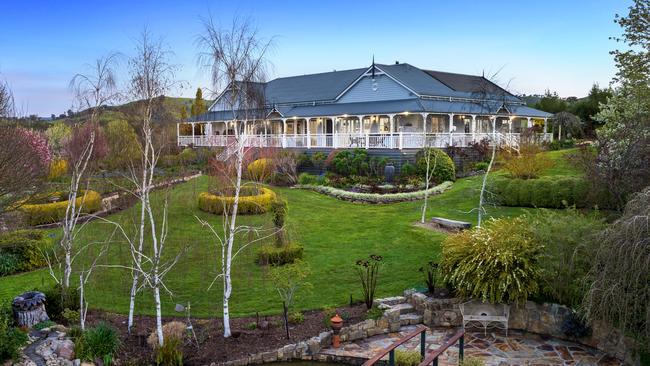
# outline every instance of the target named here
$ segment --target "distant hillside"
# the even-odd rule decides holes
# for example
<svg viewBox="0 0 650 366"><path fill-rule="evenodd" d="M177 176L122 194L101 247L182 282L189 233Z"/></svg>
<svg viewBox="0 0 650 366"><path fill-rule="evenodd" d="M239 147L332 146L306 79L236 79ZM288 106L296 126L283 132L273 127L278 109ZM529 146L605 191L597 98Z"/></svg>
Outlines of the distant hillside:
<svg viewBox="0 0 650 366"><path fill-rule="evenodd" d="M165 96L163 100L162 108L156 112L156 115L162 117L156 119L165 121L167 123L177 122L181 117L181 111L184 106L188 115L194 98L172 97ZM109 106L105 107L100 116L100 123L105 124L112 120L119 119L129 120L132 109L141 101L136 101L119 105ZM50 123L61 122L73 123L81 120L89 112L87 110L75 113L70 117L58 118L48 122ZM213 102L210 100L205 100L206 106L210 106Z"/></svg>

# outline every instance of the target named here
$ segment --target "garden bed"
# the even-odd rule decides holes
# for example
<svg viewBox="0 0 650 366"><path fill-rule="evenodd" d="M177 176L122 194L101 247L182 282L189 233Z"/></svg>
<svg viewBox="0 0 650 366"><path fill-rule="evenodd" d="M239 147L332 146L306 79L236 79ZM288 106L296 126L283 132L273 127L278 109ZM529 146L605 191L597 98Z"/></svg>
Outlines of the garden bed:
<svg viewBox="0 0 650 366"><path fill-rule="evenodd" d="M236 318L231 318L232 337L226 339L222 335L222 322L220 318L192 320L199 343L199 347L187 344L183 347L184 365L208 365L214 362L218 363L242 358L252 354L274 350L288 344L306 340L322 332L331 330L325 323L326 314L322 311L306 311L304 315L304 323L289 326L291 339L287 339L281 316L260 317L260 321L267 321L270 325L269 330L251 329L250 325L256 322L256 317ZM126 330L127 316L97 311L89 311L89 321L91 325L104 321L117 329L120 334L121 346L116 357L118 364L123 364L126 359L131 364L149 364L153 361L151 348L146 344L146 339L155 328L155 318L146 316L136 316L135 323L137 327L133 336L129 336ZM363 320L366 312L365 305L337 308L341 313L346 315L345 325L356 323ZM186 318L178 318L164 318L164 323L174 320L186 323Z"/></svg>
<svg viewBox="0 0 650 366"><path fill-rule="evenodd" d="M427 193L431 196L442 193L453 186L453 182L448 181L440 184L427 190L422 190L413 192L395 193L382 194L376 193L366 193L352 192L345 190L327 186L315 185L296 185L295 188L310 190L336 198L342 200L360 203L383 204L418 200L424 198Z"/></svg>

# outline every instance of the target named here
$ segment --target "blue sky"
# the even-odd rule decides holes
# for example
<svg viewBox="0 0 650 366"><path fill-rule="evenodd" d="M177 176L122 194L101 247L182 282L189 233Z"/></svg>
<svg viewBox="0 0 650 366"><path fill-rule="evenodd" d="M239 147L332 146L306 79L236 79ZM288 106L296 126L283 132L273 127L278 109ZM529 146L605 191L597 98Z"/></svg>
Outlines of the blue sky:
<svg viewBox="0 0 650 366"><path fill-rule="evenodd" d="M270 56L272 77L286 76L368 66L373 55L378 63L406 62L422 68L462 73L489 74L501 70L498 79L516 93L536 94L548 89L557 91L561 96L584 96L594 81L607 86L615 71L610 51L618 45L607 38L620 34L620 28L612 21L615 13L625 13L632 0L471 1L467 0L389 1L252 1L164 0L56 1L0 0L0 78L6 79L13 88L17 105L25 113L47 116L64 112L71 106L72 98L67 88L69 79L87 63L114 50L130 55L135 39L145 26L154 34L161 37L174 52L172 62L181 66L178 77L190 86L176 93L191 96L197 86L209 87L208 75L197 67L195 39L201 31L200 17L211 12L217 21L229 23L234 16L251 18L264 38L274 37L274 48Z"/></svg>

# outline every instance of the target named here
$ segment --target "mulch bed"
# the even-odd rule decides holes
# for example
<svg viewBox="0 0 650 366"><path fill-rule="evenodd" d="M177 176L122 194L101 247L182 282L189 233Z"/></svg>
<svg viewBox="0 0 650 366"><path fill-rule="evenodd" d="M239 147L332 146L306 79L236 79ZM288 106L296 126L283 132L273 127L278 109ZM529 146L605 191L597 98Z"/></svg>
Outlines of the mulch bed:
<svg viewBox="0 0 650 366"><path fill-rule="evenodd" d="M185 365L205 365L243 358L251 354L275 350L285 345L306 340L324 331L330 330L324 320L327 316L321 311L308 311L304 313L304 321L300 324L290 324L290 339L286 339L286 333L281 316L260 316L260 324L268 325L268 329L251 329L251 323L257 323L256 317L236 318L231 318L231 329L234 335L228 339L223 337L223 324L221 318L205 319L191 319L200 346L185 344L183 351ZM127 319L126 315L115 314L98 311L89 311L88 322L91 326L103 321L113 326L120 332L121 346L115 360L117 365L155 364L152 351L147 342L147 338L155 329L155 318L147 316L136 316L135 323L137 328L130 337L126 330ZM366 311L365 304L337 308L338 312L345 318L345 325L353 324L364 320ZM186 318L179 317L175 318L163 318L163 324L174 320L186 323Z"/></svg>

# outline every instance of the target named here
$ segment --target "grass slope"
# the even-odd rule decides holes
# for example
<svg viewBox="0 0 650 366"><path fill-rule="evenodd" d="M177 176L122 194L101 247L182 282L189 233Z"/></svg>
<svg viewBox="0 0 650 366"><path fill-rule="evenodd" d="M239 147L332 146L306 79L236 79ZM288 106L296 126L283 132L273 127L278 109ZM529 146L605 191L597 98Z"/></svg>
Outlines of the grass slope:
<svg viewBox="0 0 650 366"><path fill-rule="evenodd" d="M421 202L408 202L386 205L365 205L341 201L310 191L285 188L273 188L289 202L288 221L292 238L305 245L305 261L310 265L312 272L308 280L314 286L312 291L298 293L295 308L305 310L345 304L352 295L356 300L361 297L360 287L354 268L355 261L372 253L383 255L385 264L381 271L378 288L379 296L398 294L408 287L423 285L422 275L417 269L428 261L438 257L444 235L414 226L420 215ZM171 224L166 250L167 257L171 258L182 248L189 248L180 261L167 277L166 282L174 296L163 295L163 312L168 315L173 315L174 304L192 302L193 315L207 317L221 314L221 283L217 281L209 291L208 287L217 272L216 260L218 248L208 232L200 227L195 216L208 220L218 227L222 224L220 217L201 212L196 207L196 195L207 188L208 178L202 177L172 189L170 193L169 219ZM255 248L251 248L238 257L234 266L233 293L231 300L231 313L237 316L280 312L281 306L278 296L264 269L255 263ZM90 307L123 313L127 311L131 276L127 270L103 267L95 271L88 287ZM475 208L482 176L459 179L449 191L431 198L427 215L476 222ZM46 269L0 279L0 299L9 299L23 291L40 287L52 282ZM85 227L79 237L81 244L110 237L112 226L95 220ZM128 264L129 254L125 242L113 241L102 264ZM111 216L111 219L132 227L139 213L138 206ZM138 296L137 313L152 314L154 309L150 291L144 291ZM488 207L488 215L496 217L520 215L527 209L508 207ZM252 225L268 224L272 219L267 215L241 216L241 223ZM97 255L97 248L87 252L80 264ZM164 192L155 192L153 204L160 205ZM553 160L562 160L559 154Z"/></svg>

